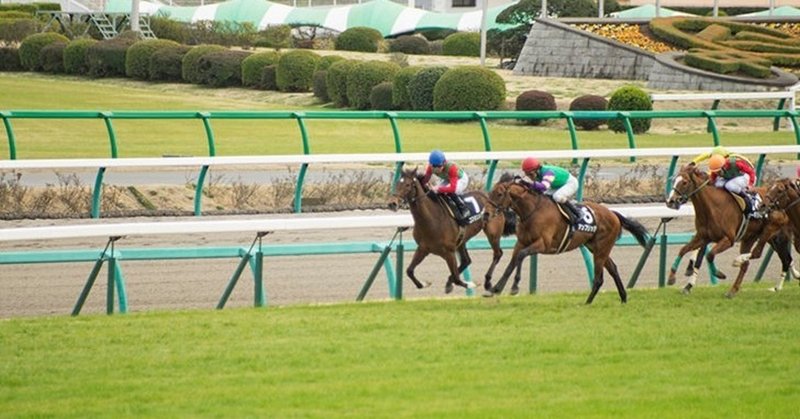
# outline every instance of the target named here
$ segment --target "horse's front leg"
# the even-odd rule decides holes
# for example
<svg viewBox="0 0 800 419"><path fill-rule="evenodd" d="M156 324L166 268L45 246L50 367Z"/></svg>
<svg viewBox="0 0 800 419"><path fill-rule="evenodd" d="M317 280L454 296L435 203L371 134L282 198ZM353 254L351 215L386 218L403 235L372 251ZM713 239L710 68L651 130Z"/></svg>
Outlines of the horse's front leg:
<svg viewBox="0 0 800 419"><path fill-rule="evenodd" d="M679 250L678 255L671 266L670 271L668 278L668 285L674 285L676 281L676 273L682 259L686 253L693 250L698 248L703 243L704 239L697 234L696 233L688 243L687 243Z"/></svg>
<svg viewBox="0 0 800 419"><path fill-rule="evenodd" d="M516 266L517 266L516 262L518 256L524 247L518 239L512 252L510 260L501 277L498 281L496 285L485 292L483 296L490 297L501 293L509 277Z"/></svg>
<svg viewBox="0 0 800 419"><path fill-rule="evenodd" d="M460 275L457 266L456 261L456 257L454 253L450 253L443 256L447 264L448 268L450 272L450 277L449 277L445 287L445 293L449 294L453 291L454 285L461 286L468 289L471 289L475 287L475 284L471 283L468 284L460 279Z"/></svg>
<svg viewBox="0 0 800 419"><path fill-rule="evenodd" d="M770 288L771 291L780 291L784 283L788 278L791 270L793 276L796 269L793 265L793 263L789 241L789 237L784 234L777 234L769 240L769 244L778 255L782 267L780 276L774 287ZM756 250L755 248L753 252L755 254Z"/></svg>
<svg viewBox="0 0 800 419"><path fill-rule="evenodd" d="M431 282L426 281L423 283L418 280L415 275L414 271L417 266L426 258L429 253L427 250L423 250L422 247L418 247L414 254L410 263L406 271L407 276L411 279L415 286L419 289L426 288L431 286Z"/></svg>
<svg viewBox="0 0 800 419"><path fill-rule="evenodd" d="M489 237L488 233L487 236L493 252L493 258L491 263L485 275L484 289L488 291L492 288L491 281L494 270L502 257L503 251L500 246L500 235Z"/></svg>
<svg viewBox="0 0 800 419"><path fill-rule="evenodd" d="M726 238L724 238L714 244L706 257L709 264L714 265L715 256L731 248L735 244L733 240ZM723 279L728 278L723 272L716 268L715 275L718 278ZM746 247L749 249L751 246Z"/></svg>

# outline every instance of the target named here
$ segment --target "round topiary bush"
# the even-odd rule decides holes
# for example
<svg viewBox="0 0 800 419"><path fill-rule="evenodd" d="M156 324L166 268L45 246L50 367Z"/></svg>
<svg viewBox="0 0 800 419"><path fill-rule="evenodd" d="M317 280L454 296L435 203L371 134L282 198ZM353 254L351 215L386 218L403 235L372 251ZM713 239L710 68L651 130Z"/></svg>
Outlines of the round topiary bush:
<svg viewBox="0 0 800 419"><path fill-rule="evenodd" d="M277 91L278 89L276 78L276 65L269 65L262 68L262 73L260 85L262 89L266 90Z"/></svg>
<svg viewBox="0 0 800 419"><path fill-rule="evenodd" d="M319 61L317 66L317 70L328 70L332 64L338 61L345 60L345 58L341 56L335 55L329 55L325 56L322 56Z"/></svg>
<svg viewBox="0 0 800 419"><path fill-rule="evenodd" d="M18 49L13 47L0 47L0 71L22 71L23 69L20 62L19 57Z"/></svg>
<svg viewBox="0 0 800 419"><path fill-rule="evenodd" d="M608 103L608 110L619 111L642 110L652 110L652 102L648 94L640 88L632 85L628 85L620 88L613 92ZM639 118L630 120L634 134L639 134L647 132L650 128L651 122L650 118L644 119ZM608 124L609 128L615 132L625 132L626 130L622 119L609 119Z"/></svg>
<svg viewBox="0 0 800 419"><path fill-rule="evenodd" d="M24 69L31 71L38 71L42 69L42 64L40 58L40 51L46 46L52 43L59 42L68 43L69 39L63 35L52 32L44 32L31 35L23 39L19 47L19 54L20 62Z"/></svg>
<svg viewBox="0 0 800 419"><path fill-rule="evenodd" d="M467 111L494 110L498 109L505 103L506 91L504 80L495 72L486 68L478 66L463 66L450 69L444 73L434 87L433 106L435 111Z"/></svg>
<svg viewBox="0 0 800 419"><path fill-rule="evenodd" d="M535 90L530 90L522 93L516 98L516 102L515 109L518 111L553 111L557 109L557 107L554 96L547 92ZM529 125L537 126L540 125L548 119L526 119L522 121Z"/></svg>
<svg viewBox="0 0 800 419"><path fill-rule="evenodd" d="M277 64L280 57L280 53L273 51L266 51L253 54L246 58L242 63L242 85L247 87L262 88L261 81L264 66Z"/></svg>
<svg viewBox="0 0 800 419"><path fill-rule="evenodd" d="M442 45L442 49L443 55L456 56L471 56L475 57L480 56L480 34L473 32L459 32L450 35L445 38Z"/></svg>
<svg viewBox="0 0 800 419"><path fill-rule="evenodd" d="M126 75L131 78L142 80L147 80L150 75L149 69L150 57L154 52L162 48L180 45L176 42L171 40L157 39L148 39L139 41L130 46L127 52L125 64L126 70Z"/></svg>
<svg viewBox="0 0 800 419"><path fill-rule="evenodd" d="M425 55L430 54L430 46L427 40L423 37L419 36L403 35L390 42L389 47L389 52L399 52L407 54Z"/></svg>
<svg viewBox="0 0 800 419"><path fill-rule="evenodd" d="M137 41L128 37L118 37L113 39L101 41L90 45L86 53L88 70L88 74L92 77L124 77L126 72L125 63L127 49Z"/></svg>
<svg viewBox="0 0 800 419"><path fill-rule="evenodd" d="M374 61L359 62L347 76L347 99L351 107L362 110L370 108L370 95L373 87L383 82L391 81L394 76L400 69L399 65L389 62L372 60Z"/></svg>
<svg viewBox="0 0 800 419"><path fill-rule="evenodd" d="M241 86L241 63L251 53L243 51L226 50L224 51L213 52L203 55L197 62L197 71L199 72L202 83L214 87Z"/></svg>
<svg viewBox="0 0 800 419"><path fill-rule="evenodd" d="M570 111L605 111L608 106L608 102L604 97L595 95L583 95L573 100L569 106ZM608 122L605 119L574 119L575 125L585 130L593 130Z"/></svg>
<svg viewBox="0 0 800 419"><path fill-rule="evenodd" d="M393 80L393 105L394 109L405 110L410 110L411 108L410 95L409 94L408 85L413 78L423 67L416 66L402 67L399 72L395 76Z"/></svg>
<svg viewBox="0 0 800 419"><path fill-rule="evenodd" d="M277 63L276 76L276 80L279 90L285 92L305 92L309 91L312 85L313 75L316 70L317 64L320 58L318 54L308 50L295 50L282 55Z"/></svg>
<svg viewBox="0 0 800 419"><path fill-rule="evenodd" d="M87 53L90 46L98 42L97 40L90 38L79 38L68 43L64 51L64 69L67 74L84 75L88 74Z"/></svg>
<svg viewBox="0 0 800 419"><path fill-rule="evenodd" d="M33 18L28 15L28 18L4 18L0 17L0 43L4 43L7 45L18 45L22 40L31 35L38 33L43 22Z"/></svg>
<svg viewBox="0 0 800 419"><path fill-rule="evenodd" d="M392 99L393 83L388 81L380 83L372 88L370 95L370 108L373 110L382 110L386 111L394 109Z"/></svg>
<svg viewBox="0 0 800 419"><path fill-rule="evenodd" d="M319 70L314 73L313 78L313 88L312 86L313 95L318 98L324 103L330 102L330 98L328 94L327 87L327 70Z"/></svg>
<svg viewBox="0 0 800 419"><path fill-rule="evenodd" d="M347 94L347 76L360 61L354 60L342 60L334 63L330 66L326 77L327 91L330 98L336 107L345 107L349 105Z"/></svg>
<svg viewBox="0 0 800 419"><path fill-rule="evenodd" d="M64 73L64 53L67 43L63 42L54 42L41 49L40 54L40 60L43 72L52 73Z"/></svg>
<svg viewBox="0 0 800 419"><path fill-rule="evenodd" d="M150 80L157 81L182 82L182 62L184 55L192 48L182 45L175 46L165 47L157 50L150 56L148 72Z"/></svg>
<svg viewBox="0 0 800 419"><path fill-rule="evenodd" d="M205 44L201 45L198 45L194 47L185 54L182 60L182 77L184 81L195 84L201 84L200 75L197 70L197 61L204 55L213 52L225 51L227 49L219 45L212 45Z"/></svg>
<svg viewBox="0 0 800 419"><path fill-rule="evenodd" d="M383 38L379 31L375 29L367 27L354 27L346 30L339 35L335 41L335 49L345 51L378 52L379 41Z"/></svg>
<svg viewBox="0 0 800 419"><path fill-rule="evenodd" d="M408 92L411 109L417 111L429 111L433 110L433 94L435 85L448 68L443 66L437 66L433 67L426 67L417 72L411 79L408 84Z"/></svg>

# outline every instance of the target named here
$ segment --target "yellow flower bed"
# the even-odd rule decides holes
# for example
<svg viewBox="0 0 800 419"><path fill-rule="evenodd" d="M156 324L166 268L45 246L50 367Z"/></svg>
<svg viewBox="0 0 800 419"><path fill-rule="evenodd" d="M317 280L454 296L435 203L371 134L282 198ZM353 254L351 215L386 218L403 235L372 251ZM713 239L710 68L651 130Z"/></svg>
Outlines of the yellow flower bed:
<svg viewBox="0 0 800 419"><path fill-rule="evenodd" d="M643 34L640 29L640 25L619 23L621 24L579 24L571 25L572 27L598 35L637 48L654 53L659 53L679 50L668 44L658 41L652 39Z"/></svg>

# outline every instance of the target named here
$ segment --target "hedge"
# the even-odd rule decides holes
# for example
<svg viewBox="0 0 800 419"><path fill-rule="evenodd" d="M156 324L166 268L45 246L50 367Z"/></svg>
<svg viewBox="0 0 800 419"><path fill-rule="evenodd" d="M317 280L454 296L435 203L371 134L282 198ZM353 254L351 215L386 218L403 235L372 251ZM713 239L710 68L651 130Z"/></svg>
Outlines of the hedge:
<svg viewBox="0 0 800 419"><path fill-rule="evenodd" d="M182 76L182 60L186 53L190 50L190 46L181 45L169 46L156 50L150 57L148 65L149 80L156 81L179 82L183 81Z"/></svg>
<svg viewBox="0 0 800 419"><path fill-rule="evenodd" d="M22 40L19 49L19 54L20 62L24 69L31 71L38 71L42 69L42 65L40 57L41 50L46 46L53 43L58 42L68 43L69 39L63 35L52 32L44 32L31 35Z"/></svg>
<svg viewBox="0 0 800 419"><path fill-rule="evenodd" d="M448 36L443 42L443 54L449 56L480 56L480 34L473 32L459 32Z"/></svg>
<svg viewBox="0 0 800 419"><path fill-rule="evenodd" d="M213 52L226 51L225 47L218 45L201 44L194 47L185 54L182 60L182 77L184 81L195 84L202 84L201 75L197 70L197 61L204 55Z"/></svg>
<svg viewBox="0 0 800 419"><path fill-rule="evenodd" d="M197 62L197 70L202 83L212 87L220 87L241 86L241 62L251 54L245 51L225 50L223 51L211 52L200 57Z"/></svg>
<svg viewBox="0 0 800 419"><path fill-rule="evenodd" d="M351 107L358 109L368 109L370 106L370 95L373 87L383 82L391 81L394 76L400 69L399 65L389 62L372 60L374 61L361 62L357 64L347 76L347 98Z"/></svg>
<svg viewBox="0 0 800 419"><path fill-rule="evenodd" d="M275 65L278 61L281 54L274 51L266 51L253 54L246 58L242 63L242 85L248 87L263 88L261 85L261 81L264 67L270 65Z"/></svg>
<svg viewBox="0 0 800 419"><path fill-rule="evenodd" d="M150 58L153 53L158 50L167 47L174 47L180 45L176 42L171 40L157 39L149 39L139 41L130 46L126 54L126 59L125 63L126 71L126 75L131 78L142 80L147 80L150 76Z"/></svg>
<svg viewBox="0 0 800 419"><path fill-rule="evenodd" d="M88 69L87 53L90 46L98 42L97 40L90 38L79 38L71 41L66 47L64 51L64 69L67 74L84 75L88 74L89 67Z"/></svg>
<svg viewBox="0 0 800 419"><path fill-rule="evenodd" d="M443 66L437 66L433 67L427 67L422 69L414 75L408 84L409 99L412 110L419 111L429 111L433 110L433 93L435 85L448 68Z"/></svg>
<svg viewBox="0 0 800 419"><path fill-rule="evenodd" d="M476 66L462 66L453 68L444 73L434 87L433 106L435 111L470 111L493 110L499 109L504 104L506 96L506 89L504 81L497 73L484 67Z"/></svg>
<svg viewBox="0 0 800 419"><path fill-rule="evenodd" d="M278 61L276 71L276 80L279 91L287 92L308 92L311 88L313 79L313 75L316 70L320 56L312 51L306 50L295 50L290 52L283 54Z"/></svg>
<svg viewBox="0 0 800 419"><path fill-rule="evenodd" d="M367 27L354 27L346 30L339 35L335 41L335 50L367 52L377 52L380 40L383 38L380 32L375 29Z"/></svg>
<svg viewBox="0 0 800 419"><path fill-rule="evenodd" d="M332 102L338 107L345 107L349 105L347 94L347 76L360 61L355 60L344 60L333 63L329 68L326 77L327 92Z"/></svg>

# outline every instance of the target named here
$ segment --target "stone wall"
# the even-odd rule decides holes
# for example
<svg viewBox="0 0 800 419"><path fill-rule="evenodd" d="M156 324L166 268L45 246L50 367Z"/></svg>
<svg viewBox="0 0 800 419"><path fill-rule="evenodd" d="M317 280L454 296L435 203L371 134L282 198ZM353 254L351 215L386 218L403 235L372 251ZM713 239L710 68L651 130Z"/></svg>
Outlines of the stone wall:
<svg viewBox="0 0 800 419"><path fill-rule="evenodd" d="M655 59L653 54L583 31L578 30L552 19L537 19L534 24L514 68L514 75L525 75L582 78L596 78L638 80L647 80Z"/></svg>
<svg viewBox="0 0 800 419"><path fill-rule="evenodd" d="M722 75L686 66L675 61L683 54L674 52L658 55L649 77L647 87L655 89L702 90L713 91L741 92L756 91L766 91L776 89L783 89L798 82L797 76L779 70L773 67L774 77L766 80L748 79L738 77Z"/></svg>

